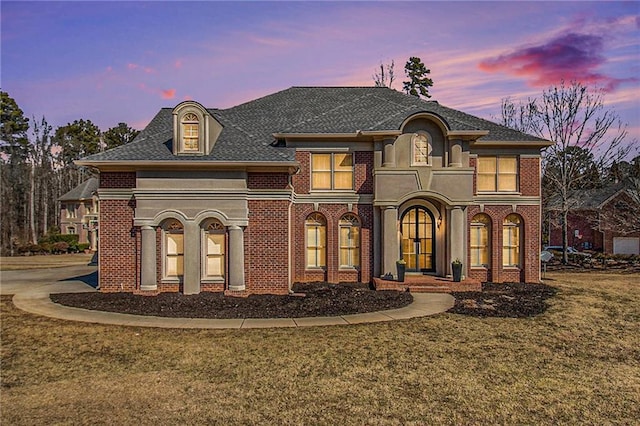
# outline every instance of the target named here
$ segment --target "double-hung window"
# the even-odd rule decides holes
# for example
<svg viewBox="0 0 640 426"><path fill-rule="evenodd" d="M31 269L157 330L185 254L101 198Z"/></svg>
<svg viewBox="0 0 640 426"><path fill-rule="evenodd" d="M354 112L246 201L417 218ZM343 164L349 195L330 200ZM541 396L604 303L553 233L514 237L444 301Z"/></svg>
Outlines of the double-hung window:
<svg viewBox="0 0 640 426"><path fill-rule="evenodd" d="M199 121L197 116L193 113L186 113L182 119L182 130L183 150L188 152L197 151L199 150Z"/></svg>
<svg viewBox="0 0 640 426"><path fill-rule="evenodd" d="M513 156L478 156L477 177L477 188L478 192L516 192L517 188L518 174L517 157Z"/></svg>
<svg viewBox="0 0 640 426"><path fill-rule="evenodd" d="M204 260L204 279L220 280L225 278L225 266L226 232L225 228L219 221L212 221L203 229L204 245L204 254L206 258Z"/></svg>
<svg viewBox="0 0 640 426"><path fill-rule="evenodd" d="M412 138L412 165L419 166L428 165L429 161L430 146L428 136L422 133L416 133Z"/></svg>
<svg viewBox="0 0 640 426"><path fill-rule="evenodd" d="M326 222L325 217L318 213L314 213L309 216L305 222L306 234L307 261L306 264L307 268L322 268L326 266Z"/></svg>
<svg viewBox="0 0 640 426"><path fill-rule="evenodd" d="M520 266L520 260L522 228L522 221L519 215L515 214L510 214L504 219L503 228L503 266L510 267L516 267Z"/></svg>
<svg viewBox="0 0 640 426"><path fill-rule="evenodd" d="M346 214L339 220L340 268L356 268L360 266L360 226L358 218L352 214Z"/></svg>
<svg viewBox="0 0 640 426"><path fill-rule="evenodd" d="M311 189L316 190L351 190L354 188L353 177L353 157L351 153L313 153L311 156Z"/></svg>
<svg viewBox="0 0 640 426"><path fill-rule="evenodd" d="M489 267L490 245L489 237L491 234L491 219L485 214L478 214L473 217L470 228L471 267Z"/></svg>
<svg viewBox="0 0 640 426"><path fill-rule="evenodd" d="M181 279L184 273L184 230L182 224L176 220L166 222L163 228L164 238L164 253L165 257L164 266L164 277L170 279Z"/></svg>

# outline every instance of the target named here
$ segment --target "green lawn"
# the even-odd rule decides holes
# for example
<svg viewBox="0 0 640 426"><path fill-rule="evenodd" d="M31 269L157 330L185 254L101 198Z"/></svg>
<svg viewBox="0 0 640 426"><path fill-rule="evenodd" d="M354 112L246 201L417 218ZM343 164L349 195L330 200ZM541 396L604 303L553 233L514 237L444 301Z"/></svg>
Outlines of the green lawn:
<svg viewBox="0 0 640 426"><path fill-rule="evenodd" d="M412 320L353 326L257 330L170 330L91 325L42 318L16 310L6 296L2 300L2 364L1 423L9 425L58 424L319 424L323 425L450 424L636 424L640 416L640 275L548 273L549 283L561 289L546 314L530 319L482 319L450 314Z"/></svg>

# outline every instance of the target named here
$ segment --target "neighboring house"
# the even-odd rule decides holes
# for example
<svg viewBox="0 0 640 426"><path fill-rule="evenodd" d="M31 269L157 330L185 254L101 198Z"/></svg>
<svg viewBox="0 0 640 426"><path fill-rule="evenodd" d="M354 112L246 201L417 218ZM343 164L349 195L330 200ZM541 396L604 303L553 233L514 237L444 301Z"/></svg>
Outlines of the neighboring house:
<svg viewBox="0 0 640 426"><path fill-rule="evenodd" d="M452 260L463 260L463 274L478 280L539 282L540 263L540 149L552 143L440 105L386 88L360 87L295 87L227 109L208 109L190 100L160 111L132 143L82 159L77 164L100 169L100 228L99 277L101 290L138 292L181 291L188 295L202 291L225 291L231 294L264 293L286 294L294 282L371 282L372 278L396 271L396 260L405 259L408 273L450 276Z"/></svg>
<svg viewBox="0 0 640 426"><path fill-rule="evenodd" d="M98 214L98 202L96 193L99 182L97 178L90 178L62 196L58 200L60 203L60 230L62 234L75 234L79 235L79 243L84 244L88 243L91 250L97 250Z"/></svg>
<svg viewBox="0 0 640 426"><path fill-rule="evenodd" d="M640 254L640 220L638 214L640 210L640 197L637 189L629 179L622 182L598 189L579 190L572 192L569 198L570 211L567 218L568 228L568 245L579 250L593 250L616 254ZM560 206L562 201L557 197L552 197L547 208L549 212L549 245L562 245L562 236Z"/></svg>

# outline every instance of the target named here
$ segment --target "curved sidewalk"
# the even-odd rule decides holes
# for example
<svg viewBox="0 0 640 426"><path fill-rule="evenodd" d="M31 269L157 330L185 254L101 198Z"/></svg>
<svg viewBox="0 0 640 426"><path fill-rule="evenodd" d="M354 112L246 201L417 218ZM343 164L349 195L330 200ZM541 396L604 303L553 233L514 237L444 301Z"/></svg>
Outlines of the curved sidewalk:
<svg viewBox="0 0 640 426"><path fill-rule="evenodd" d="M145 327L170 328L229 329L323 326L383 322L432 315L446 311L453 306L454 299L450 294L436 293L413 293L414 301L408 306L403 308L360 314L326 317L258 319L226 319L172 318L114 313L63 306L52 302L49 295L53 293L70 292L91 292L96 290L84 282L70 278L61 280L34 282L20 287L3 284L3 294L14 293L13 302L19 309L35 314L53 318L91 323ZM3 276L3 281L8 277Z"/></svg>

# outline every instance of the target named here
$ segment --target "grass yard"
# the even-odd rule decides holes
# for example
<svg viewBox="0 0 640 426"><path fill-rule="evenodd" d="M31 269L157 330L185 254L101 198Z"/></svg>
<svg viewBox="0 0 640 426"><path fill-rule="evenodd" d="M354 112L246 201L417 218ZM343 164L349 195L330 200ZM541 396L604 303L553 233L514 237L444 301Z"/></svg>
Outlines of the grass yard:
<svg viewBox="0 0 640 426"><path fill-rule="evenodd" d="M2 377L0 422L9 425L60 424L272 424L373 425L420 424L637 424L640 414L640 274L548 273L549 283L561 289L546 313L529 319L477 318L453 314L380 324L291 329L247 330L168 330L92 325L42 318L16 310L8 297L2 297Z"/></svg>
<svg viewBox="0 0 640 426"><path fill-rule="evenodd" d="M76 265L87 265L91 260L94 254L77 253L72 254L46 255L25 256L0 257L0 270L4 271L30 269L42 269L58 267L62 267Z"/></svg>

